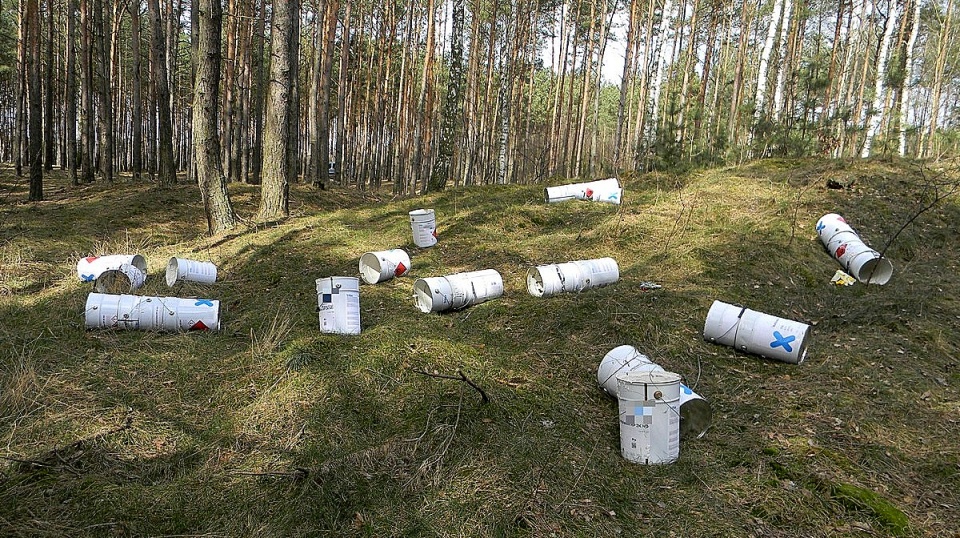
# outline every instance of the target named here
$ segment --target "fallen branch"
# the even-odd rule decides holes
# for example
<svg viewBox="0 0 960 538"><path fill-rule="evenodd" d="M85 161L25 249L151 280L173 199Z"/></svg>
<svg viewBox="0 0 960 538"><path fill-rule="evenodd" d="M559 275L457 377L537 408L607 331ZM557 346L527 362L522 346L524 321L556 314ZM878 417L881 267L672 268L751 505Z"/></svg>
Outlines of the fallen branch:
<svg viewBox="0 0 960 538"><path fill-rule="evenodd" d="M483 404L489 403L489 399L485 391L470 379L458 368L456 372L457 375L451 375L437 374L421 370L411 370L415 373L426 376L435 378L456 380L464 382L479 392L481 396Z"/></svg>

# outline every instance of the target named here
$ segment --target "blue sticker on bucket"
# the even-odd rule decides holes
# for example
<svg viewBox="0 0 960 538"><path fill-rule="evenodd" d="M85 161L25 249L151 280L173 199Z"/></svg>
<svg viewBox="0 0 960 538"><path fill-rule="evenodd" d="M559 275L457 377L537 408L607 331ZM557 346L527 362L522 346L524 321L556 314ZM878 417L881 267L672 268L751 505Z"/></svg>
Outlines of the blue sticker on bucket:
<svg viewBox="0 0 960 538"><path fill-rule="evenodd" d="M91 274L90 275L82 274L81 275L80 274L81 278L84 282L91 282L95 280L95 275Z"/></svg>
<svg viewBox="0 0 960 538"><path fill-rule="evenodd" d="M822 232L822 230L826 227L824 223L821 221L817 224L816 228L817 232Z"/></svg>
<svg viewBox="0 0 960 538"><path fill-rule="evenodd" d="M212 300L200 299L196 301L195 306L207 306L212 307L214 306Z"/></svg>
<svg viewBox="0 0 960 538"><path fill-rule="evenodd" d="M797 339L795 335L790 335L785 337L778 331L774 331L773 335L776 340L770 344L770 348L775 348L779 346L784 348L785 351L789 353L793 350L790 343Z"/></svg>
<svg viewBox="0 0 960 538"><path fill-rule="evenodd" d="M320 300L324 303L331 303L332 301L332 295L328 293L324 293L326 294L322 294L322 299Z"/></svg>

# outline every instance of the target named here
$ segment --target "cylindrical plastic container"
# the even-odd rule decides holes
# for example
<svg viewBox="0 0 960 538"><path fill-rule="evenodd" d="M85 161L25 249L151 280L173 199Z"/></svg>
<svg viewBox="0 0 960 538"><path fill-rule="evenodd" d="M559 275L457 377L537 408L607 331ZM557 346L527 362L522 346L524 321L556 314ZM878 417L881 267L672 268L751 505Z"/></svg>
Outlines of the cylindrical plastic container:
<svg viewBox="0 0 960 538"><path fill-rule="evenodd" d="M679 408L681 377L676 373L659 370L632 372L618 377L618 394L621 452L624 458L635 463L652 464L671 463L677 460L679 456L680 417Z"/></svg>
<svg viewBox="0 0 960 538"><path fill-rule="evenodd" d="M113 255L85 257L78 260L77 267L77 274L81 281L88 282L94 282L104 271L118 269L124 264L129 264L139 269L146 275L147 271L147 266L145 258L138 254L133 255Z"/></svg>
<svg viewBox="0 0 960 538"><path fill-rule="evenodd" d="M706 341L733 347L739 350L788 363L799 364L806 359L807 337L810 331L810 325L788 319L780 318L715 300L706 317L703 335Z"/></svg>
<svg viewBox="0 0 960 538"><path fill-rule="evenodd" d="M124 263L118 269L110 269L103 272L98 276L94 282L94 288L97 293L118 294L131 292L141 287L144 283L147 275L141 270L131 264Z"/></svg>
<svg viewBox="0 0 960 538"><path fill-rule="evenodd" d="M601 361L597 371L597 382L609 396L617 398L618 378L631 372L654 371L664 371L661 366L651 361L649 357L639 352L633 345L621 345L608 352ZM693 439L702 437L710 427L712 419L712 408L706 400L681 383L680 400L680 439Z"/></svg>
<svg viewBox="0 0 960 538"><path fill-rule="evenodd" d="M488 269L479 271L458 273L441 277L420 278L414 284L414 297L418 308L425 313L464 308L464 307L500 297L503 293L503 283L501 275L495 270Z"/></svg>
<svg viewBox="0 0 960 538"><path fill-rule="evenodd" d="M603 202L619 204L622 194L619 181L615 177L601 180L545 188L544 195L546 203L553 203L576 199L583 200L603 201Z"/></svg>
<svg viewBox="0 0 960 538"><path fill-rule="evenodd" d="M215 283L217 276L217 266L211 262L198 261L176 257L172 257L167 264L166 273L166 282L168 286L173 286L177 283L184 281L189 281L201 283Z"/></svg>
<svg viewBox="0 0 960 538"><path fill-rule="evenodd" d="M407 253L401 249L392 249L383 251L368 252L362 255L359 261L359 271L364 281L370 284L381 282L407 274L411 267L411 262Z"/></svg>
<svg viewBox="0 0 960 538"><path fill-rule="evenodd" d="M418 209L409 212L410 221L411 225L414 243L418 247L425 248L434 246L437 242L436 220L434 209Z"/></svg>
<svg viewBox="0 0 960 538"><path fill-rule="evenodd" d="M840 264L846 272L861 282L882 285L889 281L893 273L893 267L890 261L865 244L858 235L839 214L827 214L819 219L816 226L816 230L821 241L828 251Z"/></svg>
<svg viewBox="0 0 960 538"><path fill-rule="evenodd" d="M319 320L321 331L327 333L355 335L361 333L361 322L359 296L359 279L354 277L334 276L316 279Z"/></svg>
<svg viewBox="0 0 960 538"><path fill-rule="evenodd" d="M619 278L619 268L616 261L611 257L597 259L585 260L533 267L528 270L527 277L528 292L532 295L538 297L549 296L564 292L577 292L617 282Z"/></svg>
<svg viewBox="0 0 960 538"><path fill-rule="evenodd" d="M220 304L218 300L188 298L156 297L91 293L86 301L85 314L85 327L90 328L109 328L165 331L220 330L219 308Z"/></svg>

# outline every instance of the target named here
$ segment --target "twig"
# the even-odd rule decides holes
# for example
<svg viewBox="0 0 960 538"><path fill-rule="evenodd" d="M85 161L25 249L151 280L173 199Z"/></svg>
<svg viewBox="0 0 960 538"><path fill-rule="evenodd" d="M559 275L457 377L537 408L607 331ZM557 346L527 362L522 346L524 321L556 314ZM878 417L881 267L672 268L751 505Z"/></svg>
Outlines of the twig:
<svg viewBox="0 0 960 538"><path fill-rule="evenodd" d="M567 491L566 495L561 502L556 505L556 509L560 510L570 497L575 489L578 483L584 474L599 443L599 437L595 442L593 447L588 455L584 464L577 476L572 486Z"/></svg>
<svg viewBox="0 0 960 538"><path fill-rule="evenodd" d="M305 478L309 475L309 471L306 468L298 467L291 471L285 472L274 471L272 472L258 472L236 471L232 474L240 476L264 477L283 478L288 478L296 480L301 480Z"/></svg>
<svg viewBox="0 0 960 538"><path fill-rule="evenodd" d="M435 378L457 380L465 382L480 393L483 404L489 403L489 399L485 391L470 379L458 368L456 372L457 375L452 375L436 374L422 370L411 370L415 373L426 376Z"/></svg>

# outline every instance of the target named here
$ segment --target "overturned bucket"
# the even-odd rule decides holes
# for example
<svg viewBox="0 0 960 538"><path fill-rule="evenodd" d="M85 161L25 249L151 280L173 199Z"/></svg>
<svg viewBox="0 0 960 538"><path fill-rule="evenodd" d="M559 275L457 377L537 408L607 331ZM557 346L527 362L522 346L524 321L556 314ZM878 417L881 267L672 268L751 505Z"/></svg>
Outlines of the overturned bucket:
<svg viewBox="0 0 960 538"><path fill-rule="evenodd" d="M219 301L215 300L191 298L157 297L117 294L90 293L86 302L85 313L85 327L90 328L108 328L178 332L183 331L208 330L216 331L220 329Z"/></svg>
<svg viewBox="0 0 960 538"><path fill-rule="evenodd" d="M616 261L612 258L605 258L577 261L533 267L528 270L527 277L527 285L529 293L536 297L549 296L564 292L577 292L617 282L619 278L619 268Z"/></svg>
<svg viewBox="0 0 960 538"><path fill-rule="evenodd" d="M672 463L679 458L680 414L678 410L681 390L680 375L660 370L627 373L617 378L621 451L623 458L635 463L651 464Z"/></svg>
<svg viewBox="0 0 960 538"><path fill-rule="evenodd" d="M597 371L597 382L608 395L617 398L618 378L631 372L656 371L664 371L662 367L652 361L633 346L627 345L621 345L608 352L601 361ZM712 419L712 408L706 400L681 382L679 407L680 413L680 433L681 439L693 439L703 437L711 425Z"/></svg>
<svg viewBox="0 0 960 538"><path fill-rule="evenodd" d="M574 199L600 201L619 204L622 196L622 190L619 181L615 177L601 180L545 188L544 195L546 203L555 203Z"/></svg>
<svg viewBox="0 0 960 538"><path fill-rule="evenodd" d="M890 261L879 253L865 244L858 235L839 214L827 214L819 219L816 226L816 230L821 241L828 251L840 264L846 272L861 282L882 285L889 281L893 273L893 267Z"/></svg>
<svg viewBox="0 0 960 538"><path fill-rule="evenodd" d="M172 286L183 281L189 281L201 283L215 283L217 276L217 266L211 262L198 261L176 257L172 257L167 264L166 273L166 281L168 286Z"/></svg>
<svg viewBox="0 0 960 538"><path fill-rule="evenodd" d="M409 212L410 220L414 242L417 247L425 248L434 246L437 242L436 220L434 209L418 209Z"/></svg>
<svg viewBox="0 0 960 538"><path fill-rule="evenodd" d="M81 281L88 282L94 282L104 271L111 270L118 270L123 264L128 264L137 268L146 275L147 271L147 266L145 258L138 254L133 255L113 255L85 257L78 260L77 267L77 274Z"/></svg>
<svg viewBox="0 0 960 538"><path fill-rule="evenodd" d="M459 273L440 277L419 278L414 284L414 298L417 306L423 313L437 312L452 309L459 309L475 304L500 297L503 293L503 281L501 276L496 270L489 269L479 271Z"/></svg>
<svg viewBox="0 0 960 538"><path fill-rule="evenodd" d="M321 331L327 333L356 335L361 333L361 328L359 294L359 279L354 277L333 276L316 280L319 320Z"/></svg>
<svg viewBox="0 0 960 538"><path fill-rule="evenodd" d="M739 350L788 363L799 364L806 359L807 337L810 331L810 326L800 322L777 317L714 300L706 318L703 335L705 341L730 346Z"/></svg>
<svg viewBox="0 0 960 538"><path fill-rule="evenodd" d="M392 250L370 252L364 253L359 260L359 271L364 281L370 284L374 284L405 275L410 271L411 263L408 255L403 249L390 249Z"/></svg>
<svg viewBox="0 0 960 538"><path fill-rule="evenodd" d="M94 288L96 292L110 294L120 294L133 291L141 287L145 283L146 275L143 271L131 264L125 263L118 268L106 270L99 275L94 282Z"/></svg>

